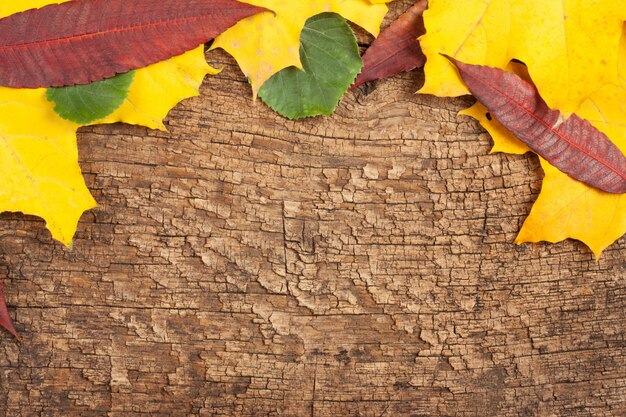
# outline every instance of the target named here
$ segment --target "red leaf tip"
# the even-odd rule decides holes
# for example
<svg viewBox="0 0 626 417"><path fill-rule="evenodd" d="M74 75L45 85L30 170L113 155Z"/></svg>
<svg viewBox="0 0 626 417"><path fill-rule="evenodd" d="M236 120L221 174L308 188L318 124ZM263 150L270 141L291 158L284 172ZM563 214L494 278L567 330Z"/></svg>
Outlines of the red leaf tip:
<svg viewBox="0 0 626 417"><path fill-rule="evenodd" d="M18 335L8 311L5 301L4 292L4 283L0 281L0 326L7 330L14 336L19 339Z"/></svg>

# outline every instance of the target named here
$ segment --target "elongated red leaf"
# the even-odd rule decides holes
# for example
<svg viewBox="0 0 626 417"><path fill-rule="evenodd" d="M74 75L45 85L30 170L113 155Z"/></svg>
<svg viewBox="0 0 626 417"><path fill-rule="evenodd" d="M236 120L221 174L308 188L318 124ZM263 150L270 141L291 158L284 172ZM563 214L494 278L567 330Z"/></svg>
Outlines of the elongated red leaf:
<svg viewBox="0 0 626 417"><path fill-rule="evenodd" d="M600 190L617 194L626 193L626 158L617 146L604 134L594 127L586 120L574 115L565 121L559 111L551 110L540 96L535 86L514 74L496 68L467 64L448 57L458 68L461 76L473 95L488 108L492 115L503 125L538 154L560 170L574 178Z"/></svg>
<svg viewBox="0 0 626 417"><path fill-rule="evenodd" d="M242 19L265 10L261 8L231 0L76 0L60 4L55 4L15 14L0 20L0 85L19 88L31 88L86 84L158 62L183 53L213 38Z"/></svg>
<svg viewBox="0 0 626 417"><path fill-rule="evenodd" d="M4 290L4 283L0 281L0 325L15 336L18 337L17 332L13 325L12 320L9 314L7 307L5 303Z"/></svg>
<svg viewBox="0 0 626 417"><path fill-rule="evenodd" d="M428 0L419 0L409 9L389 26L372 44L363 56L364 67L353 86L357 86L369 81L386 78L404 71L410 71L425 64L426 59L417 40L418 37L426 33L423 17L423 13L428 5Z"/></svg>

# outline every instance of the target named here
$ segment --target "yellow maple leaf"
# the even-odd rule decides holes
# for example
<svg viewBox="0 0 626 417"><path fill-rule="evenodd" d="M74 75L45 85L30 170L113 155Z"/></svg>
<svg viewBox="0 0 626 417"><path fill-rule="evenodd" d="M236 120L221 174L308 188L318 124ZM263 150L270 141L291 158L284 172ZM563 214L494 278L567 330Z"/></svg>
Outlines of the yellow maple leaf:
<svg viewBox="0 0 626 417"><path fill-rule="evenodd" d="M570 177L540 158L541 165L545 174L541 192L522 228L516 240L517 243L546 241L554 243L570 238L580 240L592 249L598 259L602 251L626 233L626 195L602 192ZM617 146L626 154L626 125L624 124L626 111L626 86L621 85L607 84L587 99L575 113L588 120L597 128L614 139ZM488 111L480 102L475 105L460 113L477 119L490 134L494 140L493 152L504 152L514 154L523 154L531 150L495 119L485 117Z"/></svg>
<svg viewBox="0 0 626 417"><path fill-rule="evenodd" d="M626 152L626 30L624 26L626 10L620 0L567 0L556 2L537 0L466 0L461 8L452 0L431 0L425 18L427 33L420 40L428 61L425 68L427 82L420 92L444 96L456 96L470 93L456 70L440 53L448 54L464 62L510 69L528 79L528 74L520 74L522 67L509 64L513 58L525 62L530 77L549 106L567 115L576 113L607 134L622 151ZM588 245L598 257L605 248L626 233L626 197L602 192L573 179L541 159L545 176L541 192L518 236L516 243L545 241L556 242L571 238L578 239ZM495 120L486 118L487 109L479 103L462 113L476 118L494 138L493 152L520 154L528 152L528 148Z"/></svg>
<svg viewBox="0 0 626 417"><path fill-rule="evenodd" d="M0 211L20 212L43 218L53 237L70 247L80 217L85 211L95 207L96 203L86 186L79 167L76 132L80 126L63 119L54 112L52 104L45 97L46 89L16 89L0 87L0 167ZM127 98L121 107L108 117L92 124L123 122L142 125L152 128L164 129L162 120L173 106L181 100L198 94L199 87L206 74L216 72L204 60L204 46L195 49L177 57L137 70ZM61 2L48 0L27 0L16 2L0 2L0 18L27 9Z"/></svg>
<svg viewBox="0 0 626 417"><path fill-rule="evenodd" d="M618 52L626 11L622 0L570 0L556 1L534 0L464 0L461 8L456 0L431 0L424 16L427 33L419 39L427 60L425 67L426 81L420 92L440 96L455 96L470 94L454 67L440 53L446 54L466 63L505 68L512 59L519 59L527 65L532 79L549 107L559 110L566 115L575 112L587 98L605 84L613 82L617 74Z"/></svg>
<svg viewBox="0 0 626 417"><path fill-rule="evenodd" d="M120 108L104 119L90 124L102 124L120 122L148 127L155 129L166 130L162 121L176 104L185 99L199 95L199 88L206 74L216 74L220 72L207 64L204 53L204 45L186 53L144 68L137 70L133 79L127 98Z"/></svg>
<svg viewBox="0 0 626 417"><path fill-rule="evenodd" d="M0 165L3 169L0 173L0 212L5 211L19 212L38 216L46 220L47 226L54 238L68 245L70 244L79 219L83 212L94 207L95 203L84 182L78 163L78 152L76 140L77 126L58 117L54 112L52 106L45 98L45 90L18 90L0 87Z"/></svg>
<svg viewBox="0 0 626 417"><path fill-rule="evenodd" d="M261 86L273 75L283 69L292 66L302 68L299 51L300 47L300 34L306 22L310 17L325 12L336 12L377 37L380 25L388 10L386 5L390 0L289 0L243 0L247 3L267 8L275 13L266 12L244 19L216 38L212 48L222 48L234 57L252 85L253 93L255 97Z"/></svg>

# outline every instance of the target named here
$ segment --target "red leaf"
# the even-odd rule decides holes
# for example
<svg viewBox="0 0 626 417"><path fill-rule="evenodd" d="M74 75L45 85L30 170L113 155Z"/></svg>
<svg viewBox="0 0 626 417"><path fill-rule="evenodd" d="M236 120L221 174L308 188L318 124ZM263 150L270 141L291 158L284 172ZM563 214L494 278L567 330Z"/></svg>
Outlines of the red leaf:
<svg viewBox="0 0 626 417"><path fill-rule="evenodd" d="M535 86L514 74L496 68L466 64L450 57L446 57L459 68L461 76L473 95L486 106L494 117L534 151L560 170L574 178L591 186L604 191L617 194L626 193L626 158L617 146L604 134L591 125L588 121L574 115L565 121L559 111L551 110L539 94Z"/></svg>
<svg viewBox="0 0 626 417"><path fill-rule="evenodd" d="M364 66L363 70L356 80L353 86L357 86L369 81L386 78L404 71L409 71L424 65L426 59L417 40L418 37L426 33L423 17L423 13L426 9L428 4L427 0L419 0L409 9L389 26L372 44L363 56Z"/></svg>
<svg viewBox="0 0 626 417"><path fill-rule="evenodd" d="M4 283L0 281L0 325L11 333L16 337L18 337L17 332L14 327L5 302L4 291Z"/></svg>
<svg viewBox="0 0 626 417"><path fill-rule="evenodd" d="M158 62L183 53L213 38L242 19L265 10L261 8L231 0L77 0L59 4L55 4L15 14L0 20L0 85L18 88L32 88L81 84L86 84Z"/></svg>

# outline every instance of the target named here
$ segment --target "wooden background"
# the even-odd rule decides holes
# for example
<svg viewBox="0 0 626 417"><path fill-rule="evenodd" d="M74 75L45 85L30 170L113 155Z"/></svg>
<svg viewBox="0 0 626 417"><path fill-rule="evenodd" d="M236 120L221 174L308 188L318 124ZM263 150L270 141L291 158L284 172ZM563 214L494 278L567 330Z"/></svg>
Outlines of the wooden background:
<svg viewBox="0 0 626 417"><path fill-rule="evenodd" d="M290 122L275 115L260 102L252 103L249 85L228 55L211 52L209 62L226 67L220 75L206 79L201 96L178 105L168 118L169 133L122 125L83 129L79 139L81 165L100 207L82 217L73 252L52 241L41 220L16 214L0 215L0 276L7 285L7 300L22 340L0 335L0 416L29 416L626 416L626 238L611 247L598 263L580 242L515 246L512 242L539 191L541 172L535 156L488 155L491 139L474 121L456 115L471 99L440 99L414 94L424 77L419 70L348 93L333 118ZM392 17L409 3L393 5Z"/></svg>

